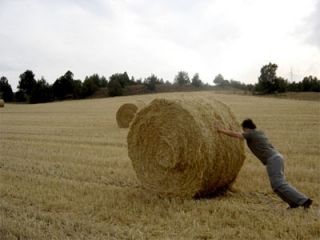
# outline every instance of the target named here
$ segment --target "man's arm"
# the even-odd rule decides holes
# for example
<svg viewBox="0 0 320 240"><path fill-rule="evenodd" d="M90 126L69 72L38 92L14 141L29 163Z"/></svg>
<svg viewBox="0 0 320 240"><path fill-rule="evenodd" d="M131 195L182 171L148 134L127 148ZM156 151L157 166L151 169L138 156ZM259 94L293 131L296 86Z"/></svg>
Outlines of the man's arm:
<svg viewBox="0 0 320 240"><path fill-rule="evenodd" d="M243 133L238 132L230 131L232 130L217 129L218 134L219 133L222 133L228 136L233 137L240 139L244 139L243 135L241 134Z"/></svg>
<svg viewBox="0 0 320 240"><path fill-rule="evenodd" d="M216 124L215 127L218 133L222 133L228 136L240 139L244 139L244 138L241 132L237 132L229 130L222 129L222 127L220 125Z"/></svg>

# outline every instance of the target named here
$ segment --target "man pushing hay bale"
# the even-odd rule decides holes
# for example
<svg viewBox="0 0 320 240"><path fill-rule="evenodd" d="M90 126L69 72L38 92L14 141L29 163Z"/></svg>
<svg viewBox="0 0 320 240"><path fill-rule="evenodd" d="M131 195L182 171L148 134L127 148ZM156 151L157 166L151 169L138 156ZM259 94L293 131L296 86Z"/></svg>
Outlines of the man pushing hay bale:
<svg viewBox="0 0 320 240"><path fill-rule="evenodd" d="M228 106L216 100L208 102L199 98L185 98L181 99L156 99L137 113L131 124L127 138L128 146L128 153L136 173L144 188L161 196L185 197L204 196L222 188L228 188L235 180L245 159L244 142L219 135L215 128L214 122L218 121L223 125L237 129L241 128L235 117Z"/></svg>
<svg viewBox="0 0 320 240"><path fill-rule="evenodd" d="M137 101L134 103L127 103L122 105L118 110L116 114L116 118L118 126L121 128L128 128L131 122L135 115L138 110L146 105L143 101Z"/></svg>

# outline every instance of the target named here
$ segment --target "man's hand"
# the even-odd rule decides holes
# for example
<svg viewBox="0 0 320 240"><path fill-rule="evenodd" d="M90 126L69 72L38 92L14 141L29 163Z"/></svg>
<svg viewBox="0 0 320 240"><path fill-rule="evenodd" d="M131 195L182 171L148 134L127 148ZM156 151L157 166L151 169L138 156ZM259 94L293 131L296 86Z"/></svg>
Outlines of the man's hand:
<svg viewBox="0 0 320 240"><path fill-rule="evenodd" d="M216 131L220 133L222 131L220 130L224 130L223 129L222 125L218 122L216 121L214 125L216 130L218 130Z"/></svg>

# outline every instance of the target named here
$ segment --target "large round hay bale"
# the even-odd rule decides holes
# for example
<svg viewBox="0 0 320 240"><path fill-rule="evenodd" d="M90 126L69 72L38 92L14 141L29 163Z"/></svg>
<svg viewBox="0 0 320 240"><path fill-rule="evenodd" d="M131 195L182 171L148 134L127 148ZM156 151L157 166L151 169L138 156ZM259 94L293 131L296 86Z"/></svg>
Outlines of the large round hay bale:
<svg viewBox="0 0 320 240"><path fill-rule="evenodd" d="M131 122L135 115L138 110L146 105L143 101L137 101L134 103L128 103L124 104L117 110L116 117L117 123L120 128L128 128Z"/></svg>
<svg viewBox="0 0 320 240"><path fill-rule="evenodd" d="M3 108L4 106L4 100L2 99L0 99L0 107Z"/></svg>
<svg viewBox="0 0 320 240"><path fill-rule="evenodd" d="M215 100L209 102L199 98L185 98L181 99L156 99L137 113L131 124L127 138L128 148L128 153L136 173L142 184L147 190L162 196L185 197L205 196L212 193L221 188L228 188L234 181L243 164L245 158L244 145L243 141L217 133L214 126L216 121L227 128L231 127L235 130L240 131L240 126L235 116L227 105Z"/></svg>

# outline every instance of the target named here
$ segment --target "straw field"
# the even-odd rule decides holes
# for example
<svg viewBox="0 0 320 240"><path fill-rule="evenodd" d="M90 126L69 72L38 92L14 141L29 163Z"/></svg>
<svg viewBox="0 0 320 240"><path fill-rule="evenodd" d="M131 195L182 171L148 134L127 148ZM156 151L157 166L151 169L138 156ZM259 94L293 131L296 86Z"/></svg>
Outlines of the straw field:
<svg viewBox="0 0 320 240"><path fill-rule="evenodd" d="M178 93L60 102L31 105L8 104L0 110L0 239L160 239L320 239L320 233L320 162L320 108L319 101L305 101L222 94L212 92L200 93ZM116 112L123 104L139 100L148 103L159 97L194 97L197 96L222 101L230 107L239 121L250 116L256 123L258 127L265 131L273 144L285 157L285 172L288 182L315 201L308 213L300 208L288 211L285 204L271 190L265 168L245 147L246 158L231 191L209 198L192 199L160 197L143 188L138 178L128 155L127 137L129 129L119 127L116 120Z"/></svg>

